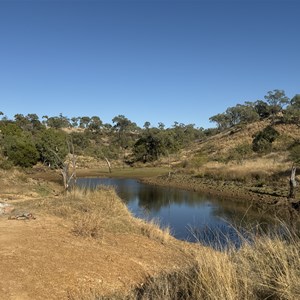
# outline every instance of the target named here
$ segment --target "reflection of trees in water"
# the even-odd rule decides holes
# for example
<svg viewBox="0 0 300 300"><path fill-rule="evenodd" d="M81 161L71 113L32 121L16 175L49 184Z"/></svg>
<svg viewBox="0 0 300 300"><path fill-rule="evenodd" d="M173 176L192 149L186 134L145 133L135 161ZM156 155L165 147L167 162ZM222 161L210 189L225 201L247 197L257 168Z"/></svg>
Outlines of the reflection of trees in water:
<svg viewBox="0 0 300 300"><path fill-rule="evenodd" d="M182 205L193 207L199 206L199 202L200 203L206 200L206 199L199 197L199 194L187 191L171 188L161 187L146 185L141 185L140 189L138 190L138 194L139 206L143 206L150 210L157 212L163 208L168 207L173 204Z"/></svg>
<svg viewBox="0 0 300 300"><path fill-rule="evenodd" d="M273 232L282 226L282 221L285 221L280 218L280 220L273 215L257 207L253 206L247 202L246 203L224 199L217 199L218 205L214 206L212 211L212 215L225 220L233 226L239 231L244 230L257 234ZM216 200L212 200L213 202Z"/></svg>

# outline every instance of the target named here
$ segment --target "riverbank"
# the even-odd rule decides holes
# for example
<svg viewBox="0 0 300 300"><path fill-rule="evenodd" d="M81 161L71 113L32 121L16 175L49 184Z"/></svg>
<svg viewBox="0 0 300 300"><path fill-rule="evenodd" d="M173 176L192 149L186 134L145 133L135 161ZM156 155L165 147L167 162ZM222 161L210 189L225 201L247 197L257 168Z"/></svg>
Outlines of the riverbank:
<svg viewBox="0 0 300 300"><path fill-rule="evenodd" d="M288 199L289 187L287 178L271 182L272 181L267 179L259 180L243 180L243 178L238 178L230 179L229 175L227 180L225 175L216 174L209 176L202 176L185 172L170 170L170 168L162 168L148 167L146 168L133 168L117 169L110 173L105 170L99 169L84 169L78 170L77 177L100 177L123 178L134 178L149 184L172 187L200 192L205 195L228 199L240 202L240 201L249 203L249 206L254 205L263 209L272 210L276 213L281 210L285 211L291 205ZM298 198L293 201L296 203L300 201L299 194Z"/></svg>
<svg viewBox="0 0 300 300"><path fill-rule="evenodd" d="M143 178L142 181L146 183L163 186L167 186L199 192L205 195L212 196L239 202L248 202L249 206L252 205L265 209L277 211L280 208L284 210L290 206L290 202L287 197L288 193L288 186L284 187L257 187L250 183L244 183L228 180L222 180L199 177L199 175L171 172L170 173L155 177ZM300 201L298 198L293 201L296 203Z"/></svg>

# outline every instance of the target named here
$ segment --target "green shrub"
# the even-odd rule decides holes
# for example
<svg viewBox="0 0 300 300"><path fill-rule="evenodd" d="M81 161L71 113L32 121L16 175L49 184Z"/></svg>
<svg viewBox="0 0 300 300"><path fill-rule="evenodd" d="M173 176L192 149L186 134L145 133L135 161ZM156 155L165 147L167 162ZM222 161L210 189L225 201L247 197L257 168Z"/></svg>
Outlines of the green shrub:
<svg viewBox="0 0 300 300"><path fill-rule="evenodd" d="M39 154L35 146L31 140L21 137L21 138L14 136L7 136L4 140L4 153L8 158L9 162L10 161L15 165L27 168L27 167L31 167L37 163L39 158Z"/></svg>
<svg viewBox="0 0 300 300"><path fill-rule="evenodd" d="M252 142L252 147L253 151L260 153L267 153L271 152L272 148L272 144L276 139L279 135L279 134L272 126L268 126L256 134Z"/></svg>
<svg viewBox="0 0 300 300"><path fill-rule="evenodd" d="M251 145L246 143L242 144L237 145L235 148L234 148L229 151L229 154L227 160L229 161L234 160L241 164L243 161L245 159L251 155L252 151Z"/></svg>
<svg viewBox="0 0 300 300"><path fill-rule="evenodd" d="M6 170L10 170L14 165L12 161L8 160L4 160L0 162L0 169Z"/></svg>

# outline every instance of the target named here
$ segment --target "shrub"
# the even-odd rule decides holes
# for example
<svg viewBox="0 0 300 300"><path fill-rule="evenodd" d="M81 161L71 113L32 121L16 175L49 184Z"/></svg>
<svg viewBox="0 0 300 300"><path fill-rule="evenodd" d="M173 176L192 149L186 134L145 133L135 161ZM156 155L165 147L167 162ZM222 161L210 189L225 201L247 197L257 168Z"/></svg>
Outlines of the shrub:
<svg viewBox="0 0 300 300"><path fill-rule="evenodd" d="M33 143L30 140L21 138L20 139L14 136L10 136L5 138L5 140L4 153L13 164L16 165L23 167L31 167L37 163L39 158L39 154Z"/></svg>
<svg viewBox="0 0 300 300"><path fill-rule="evenodd" d="M272 126L268 126L256 134L252 142L252 147L253 151L260 153L267 153L271 152L272 148L272 144L276 139L279 135L279 134Z"/></svg>
<svg viewBox="0 0 300 300"><path fill-rule="evenodd" d="M295 144L297 145L292 146L290 150L290 154L289 157L292 161L296 163L300 163L300 144Z"/></svg>
<svg viewBox="0 0 300 300"><path fill-rule="evenodd" d="M9 160L4 160L0 162L0 168L4 170L10 170L13 166L13 162Z"/></svg>
<svg viewBox="0 0 300 300"><path fill-rule="evenodd" d="M228 161L235 160L239 163L243 163L241 162L248 157L252 152L252 149L250 144L245 143L243 144L237 145L236 147L230 150L228 158Z"/></svg>

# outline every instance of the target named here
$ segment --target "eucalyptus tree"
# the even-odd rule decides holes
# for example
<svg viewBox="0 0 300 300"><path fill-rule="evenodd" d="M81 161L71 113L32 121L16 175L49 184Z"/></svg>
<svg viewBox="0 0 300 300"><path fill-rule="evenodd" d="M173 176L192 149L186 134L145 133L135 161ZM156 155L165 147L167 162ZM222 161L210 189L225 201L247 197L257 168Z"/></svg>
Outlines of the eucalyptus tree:
<svg viewBox="0 0 300 300"><path fill-rule="evenodd" d="M97 116L95 116L91 117L91 118L87 128L88 130L94 133L99 133L103 125L103 123L101 119Z"/></svg>
<svg viewBox="0 0 300 300"><path fill-rule="evenodd" d="M67 128L71 125L70 124L68 117L64 116L60 113L60 115L59 116L49 117L47 120L47 126L53 128L58 129L63 128Z"/></svg>
<svg viewBox="0 0 300 300"><path fill-rule="evenodd" d="M230 120L227 114L223 113L219 113L219 114L213 116L209 118L210 122L214 122L216 123L219 130L220 131L221 131L229 127L230 125Z"/></svg>
<svg viewBox="0 0 300 300"><path fill-rule="evenodd" d="M133 147L133 151L136 161L141 161L145 163L157 160L164 150L163 147L162 136L160 135L161 131L159 129L155 128L147 128L142 134L142 135L135 143Z"/></svg>
<svg viewBox="0 0 300 300"><path fill-rule="evenodd" d="M26 119L27 119L30 125L29 124L30 130L34 130L37 131L43 128L43 124L41 123L37 114L33 113L26 115Z"/></svg>
<svg viewBox="0 0 300 300"><path fill-rule="evenodd" d="M82 128L88 128L90 121L91 123L91 118L87 116L82 116L84 117L80 117L79 122L79 127Z"/></svg>
<svg viewBox="0 0 300 300"><path fill-rule="evenodd" d="M265 102L261 100L258 100L253 103L255 104L254 109L258 115L261 120L268 118L270 115L270 109L268 103Z"/></svg>
<svg viewBox="0 0 300 300"><path fill-rule="evenodd" d="M269 105L270 113L272 118L272 122L274 122L277 114L283 110L283 107L287 105L290 101L290 99L286 96L284 91L282 90L274 89L276 90L270 91L268 92L266 96L264 96L264 97Z"/></svg>
<svg viewBox="0 0 300 300"><path fill-rule="evenodd" d="M286 108L284 116L284 120L285 122L295 124L300 127L300 94L296 94L291 100L290 105Z"/></svg>
<svg viewBox="0 0 300 300"><path fill-rule="evenodd" d="M130 145L131 147L136 139L136 131L138 128L136 124L137 123L132 122L127 118L123 115L118 115L111 120L114 124L113 128L116 134L117 138L117 143L122 150L123 152L123 157L125 161L126 154L126 150Z"/></svg>
<svg viewBox="0 0 300 300"><path fill-rule="evenodd" d="M40 130L36 136L36 147L40 155L41 162L53 168L61 167L61 161L63 161L68 153L68 148L66 142L67 138L67 134L62 131L63 130L59 130L52 128Z"/></svg>
<svg viewBox="0 0 300 300"><path fill-rule="evenodd" d="M69 120L72 121L70 123L73 128L74 128L78 127L79 123L78 123L80 119L80 117L73 117Z"/></svg>

